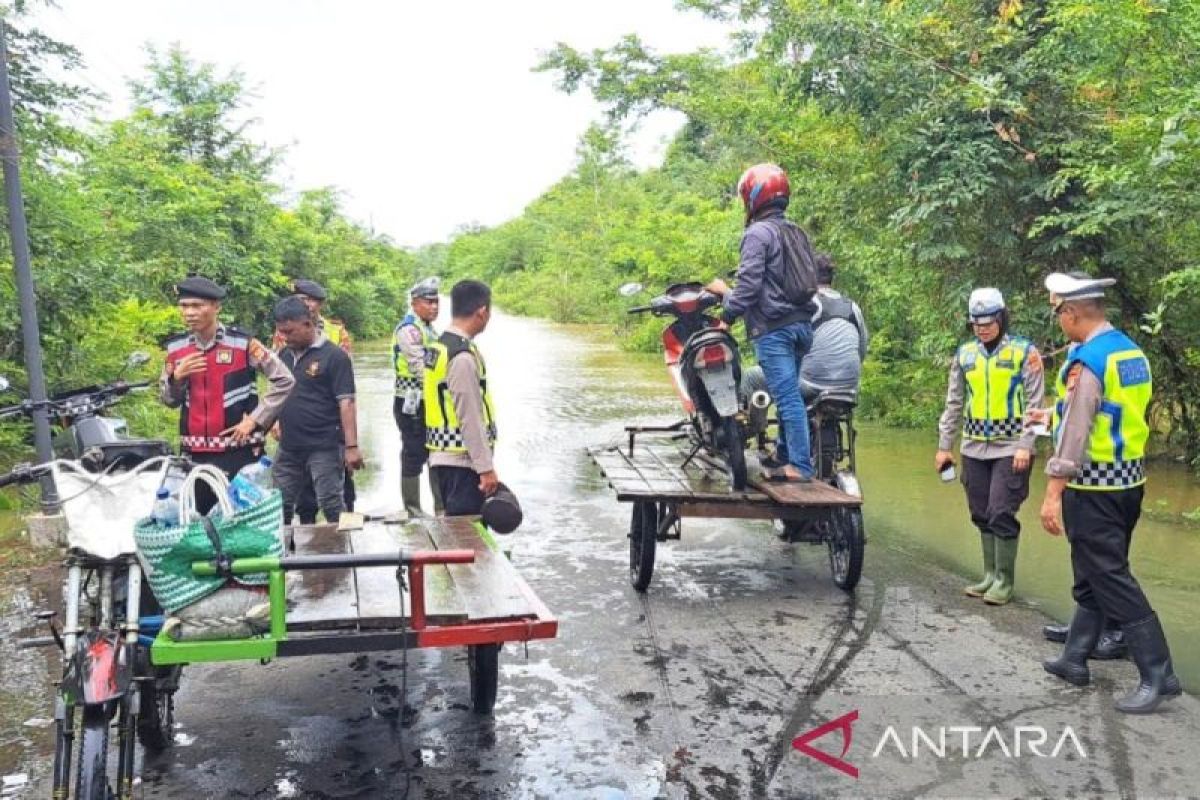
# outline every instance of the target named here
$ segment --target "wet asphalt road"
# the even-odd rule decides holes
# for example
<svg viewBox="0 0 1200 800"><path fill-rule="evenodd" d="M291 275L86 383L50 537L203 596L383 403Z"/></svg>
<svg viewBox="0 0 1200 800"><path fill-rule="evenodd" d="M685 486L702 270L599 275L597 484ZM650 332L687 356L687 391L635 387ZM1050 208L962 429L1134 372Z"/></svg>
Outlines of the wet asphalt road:
<svg viewBox="0 0 1200 800"><path fill-rule="evenodd" d="M1134 667L1125 662L1095 666L1096 686L1078 690L1051 679L1038 664L1056 650L1037 636L1044 616L1020 604L994 610L960 595L962 581L903 552L869 544L865 577L853 597L832 585L824 548L780 543L766 523L686 520L682 541L661 545L654 583L644 597L627 585L627 507L616 503L582 448L614 437L625 419L668 415L660 376L631 375L619 359L534 322L500 317L481 344L489 359L501 422L500 473L521 497L528 515L524 527L508 539L517 568L560 620L559 639L503 649L499 698L493 717L476 717L467 706L467 671L462 651L411 652L405 694L402 690L401 654L392 652L190 667L177 700L177 747L144 761L139 795L149 798L298 797L527 798L774 798L860 796L1191 796L1200 791L1200 704L1187 696L1151 719L1122 718L1109 708L1114 694L1133 685ZM359 386L375 458L384 461L393 441L385 381ZM836 731L812 745L858 770L857 778L797 750L791 742L807 730L857 711L845 749ZM1042 728L1049 752L1068 726L1080 742L1053 755L1013 754L1017 728ZM951 731L943 754L910 752L915 725L937 745L940 727L978 727L978 734ZM361 508L394 502L393 469L385 463ZM980 744L991 725L1006 747Z"/></svg>

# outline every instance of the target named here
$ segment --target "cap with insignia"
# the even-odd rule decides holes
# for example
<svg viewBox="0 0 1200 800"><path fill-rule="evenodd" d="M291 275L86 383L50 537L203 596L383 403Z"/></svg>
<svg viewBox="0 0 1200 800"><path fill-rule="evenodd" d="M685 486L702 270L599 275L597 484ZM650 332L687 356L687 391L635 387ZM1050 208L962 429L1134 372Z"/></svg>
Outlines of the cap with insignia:
<svg viewBox="0 0 1200 800"><path fill-rule="evenodd" d="M176 285L176 293L180 299L193 298L208 300L222 300L226 295L226 290L212 280L202 276L193 275L187 277Z"/></svg>
<svg viewBox="0 0 1200 800"><path fill-rule="evenodd" d="M439 297L440 278L437 276L431 276L420 281L413 286L410 290L410 298L416 298L435 299Z"/></svg>
<svg viewBox="0 0 1200 800"><path fill-rule="evenodd" d="M292 287L294 292L311 298L320 301L325 301L327 298L327 293L324 287L312 280L306 279L298 279L293 282Z"/></svg>
<svg viewBox="0 0 1200 800"><path fill-rule="evenodd" d="M1082 272L1062 273L1055 272L1045 278L1045 288L1060 300L1065 301L1104 297L1105 289L1116 284L1116 280L1112 278L1093 278Z"/></svg>

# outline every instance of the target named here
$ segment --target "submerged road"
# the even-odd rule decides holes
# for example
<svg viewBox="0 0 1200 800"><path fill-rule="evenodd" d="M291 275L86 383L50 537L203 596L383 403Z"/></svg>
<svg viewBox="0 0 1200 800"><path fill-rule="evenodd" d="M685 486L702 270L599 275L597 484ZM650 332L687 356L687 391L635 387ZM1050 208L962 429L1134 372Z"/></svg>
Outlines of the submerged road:
<svg viewBox="0 0 1200 800"><path fill-rule="evenodd" d="M139 795L149 798L367 798L708 798L1065 796L1190 797L1200 792L1200 703L1188 695L1151 718L1122 717L1110 708L1114 695L1132 686L1136 672L1127 661L1094 665L1095 686L1076 690L1043 673L1039 661L1056 650L1037 635L1045 615L1020 603L993 610L960 595L962 580L906 550L870 543L864 579L851 597L831 584L825 548L780 543L767 523L686 520L682 541L661 545L654 582L645 596L631 590L627 578L628 506L617 504L584 452L585 446L614 439L627 419L669 419L674 413L663 374L630 368L615 350L541 323L499 315L479 343L489 361L500 422L499 472L526 506L526 524L506 541L523 576L561 621L559 639L503 649L499 699L492 718L469 712L466 663L461 651L410 652L406 695L402 693L400 653L378 653L189 667L177 701L177 746L143 763ZM363 434L377 471L364 479L362 510L397 503L398 467L386 358L366 353L357 359ZM792 741L823 725L829 729L797 750Z"/></svg>

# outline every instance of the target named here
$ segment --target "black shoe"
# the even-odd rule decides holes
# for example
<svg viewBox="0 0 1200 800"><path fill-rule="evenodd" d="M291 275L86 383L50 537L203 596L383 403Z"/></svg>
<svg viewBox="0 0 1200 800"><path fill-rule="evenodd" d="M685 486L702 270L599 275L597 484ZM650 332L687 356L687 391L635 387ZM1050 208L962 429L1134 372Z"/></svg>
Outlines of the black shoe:
<svg viewBox="0 0 1200 800"><path fill-rule="evenodd" d="M789 462L778 459L774 453L770 454L771 455L760 456L759 461L761 468L768 470L777 470L782 468Z"/></svg>
<svg viewBox="0 0 1200 800"><path fill-rule="evenodd" d="M1106 628L1088 658L1099 660L1112 660L1125 658L1128 650L1124 640L1124 633L1118 628ZM1069 625L1048 624L1044 626L1042 630L1044 638L1050 641L1062 643L1066 641Z"/></svg>
<svg viewBox="0 0 1200 800"><path fill-rule="evenodd" d="M1087 660L1101 634L1104 622L1103 613L1077 606L1066 636L1066 640L1062 654L1058 659L1044 661L1043 666L1046 671L1063 679L1076 686L1087 686L1090 682L1090 672L1087 664Z"/></svg>
<svg viewBox="0 0 1200 800"><path fill-rule="evenodd" d="M1169 649L1157 616L1153 614L1141 621L1123 626L1126 642L1139 672L1139 684L1131 693L1116 701L1115 708L1123 713L1146 714L1153 712L1164 699L1181 695L1182 689L1178 677L1174 674Z"/></svg>
<svg viewBox="0 0 1200 800"><path fill-rule="evenodd" d="M1118 628L1104 630L1099 640L1090 655L1090 659L1103 660L1114 660L1126 658L1128 650L1123 631Z"/></svg>

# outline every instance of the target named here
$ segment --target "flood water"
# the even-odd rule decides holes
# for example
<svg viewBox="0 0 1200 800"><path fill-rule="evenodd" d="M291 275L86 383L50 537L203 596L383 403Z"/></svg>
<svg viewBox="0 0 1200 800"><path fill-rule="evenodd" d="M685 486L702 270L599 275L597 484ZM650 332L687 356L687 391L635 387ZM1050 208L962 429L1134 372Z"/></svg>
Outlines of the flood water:
<svg viewBox="0 0 1200 800"><path fill-rule="evenodd" d="M618 439L626 422L671 421L680 414L660 356L622 353L607 329L565 326L497 314L478 344L486 356L501 428L496 469L527 507L527 526L518 536L518 565L537 592L541 576L560 618L582 624L588 614L604 613L609 604L625 604L619 582L606 597L570 599L558 586L571 571L620 570L621 550L623 507L619 507L584 454L587 447ZM935 432L895 430L862 423L858 457L869 540L865 574L869 580L883 560L870 555L882 548L914 563L939 565L974 581L980 565L978 535L970 525L960 485L943 485L932 470ZM1185 688L1200 688L1200 632L1189 617L1199 583L1200 529L1162 520L1200 506L1200 484L1180 469L1157 464L1151 468L1146 507L1153 511L1138 527L1131 554L1135 572L1163 620ZM359 479L361 511L398 506L398 436L391 415L390 354L384 346L365 346L355 357L360 403L360 436L371 466ZM47 754L49 730L22 723L48 714L49 682L54 660L48 654L19 651L6 661L0 686L0 774L10 773ZM1024 528L1017 570L1018 603L1038 607L1059 620L1069 614L1071 578L1067 542L1043 533L1036 517L1044 482L1039 472L1022 516ZM45 606L55 582L45 571L35 578L5 570L8 558L0 552L0 633L6 638L34 633L27 623L29 610ZM718 557L732 530L769 532L766 522L690 522L702 535L672 549L677 563ZM595 536L596 553L555 547L558 529ZM725 574L725 579L755 581L743 570ZM0 513L0 526L16 524L11 513ZM542 557L561 559L552 566L538 563ZM1003 615L1006 609L983 609L980 613Z"/></svg>

